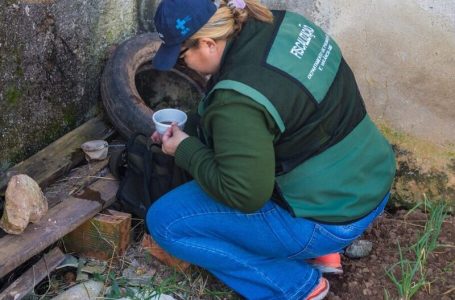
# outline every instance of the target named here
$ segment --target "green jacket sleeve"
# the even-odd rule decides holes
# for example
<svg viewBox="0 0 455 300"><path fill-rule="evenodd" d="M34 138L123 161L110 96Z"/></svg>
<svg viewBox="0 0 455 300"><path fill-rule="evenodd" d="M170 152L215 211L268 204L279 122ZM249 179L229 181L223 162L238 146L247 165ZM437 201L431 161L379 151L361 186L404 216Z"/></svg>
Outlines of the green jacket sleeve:
<svg viewBox="0 0 455 300"><path fill-rule="evenodd" d="M274 185L275 160L273 142L276 130L274 121L263 107L245 96L233 91L219 90L212 94L213 100L203 115L202 124L204 130L211 138L211 144L209 148L195 137L189 137L182 142L177 149L175 156L177 164L188 171L208 194L215 199L232 207L244 212L251 212L260 208L271 197Z"/></svg>

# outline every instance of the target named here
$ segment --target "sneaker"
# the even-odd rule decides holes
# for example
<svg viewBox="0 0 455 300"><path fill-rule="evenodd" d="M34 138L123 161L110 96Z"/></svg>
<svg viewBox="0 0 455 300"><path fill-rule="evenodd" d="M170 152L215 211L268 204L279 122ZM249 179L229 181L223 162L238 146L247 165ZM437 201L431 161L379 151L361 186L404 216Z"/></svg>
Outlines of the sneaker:
<svg viewBox="0 0 455 300"><path fill-rule="evenodd" d="M313 290L305 299L306 300L321 300L325 298L329 291L329 287L330 287L328 280L323 277L321 277L318 284Z"/></svg>
<svg viewBox="0 0 455 300"><path fill-rule="evenodd" d="M341 257L339 253L332 253L322 256L318 257L309 261L314 267L318 269L323 273L342 274L343 270L341 264Z"/></svg>

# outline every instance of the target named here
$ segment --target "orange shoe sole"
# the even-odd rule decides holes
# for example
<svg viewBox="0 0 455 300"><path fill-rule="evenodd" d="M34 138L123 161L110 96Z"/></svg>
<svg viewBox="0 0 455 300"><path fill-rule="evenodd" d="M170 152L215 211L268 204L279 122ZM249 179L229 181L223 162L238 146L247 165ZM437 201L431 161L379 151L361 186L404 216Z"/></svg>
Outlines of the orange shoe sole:
<svg viewBox="0 0 455 300"><path fill-rule="evenodd" d="M341 262L341 257L339 253L333 253L322 256L321 256L309 261L312 265L318 269L323 273L330 273L339 274L343 273Z"/></svg>
<svg viewBox="0 0 455 300"><path fill-rule="evenodd" d="M307 296L305 300L320 300L324 299L327 295L329 291L330 286L328 280L323 277L321 277L319 283L311 293L309 296Z"/></svg>

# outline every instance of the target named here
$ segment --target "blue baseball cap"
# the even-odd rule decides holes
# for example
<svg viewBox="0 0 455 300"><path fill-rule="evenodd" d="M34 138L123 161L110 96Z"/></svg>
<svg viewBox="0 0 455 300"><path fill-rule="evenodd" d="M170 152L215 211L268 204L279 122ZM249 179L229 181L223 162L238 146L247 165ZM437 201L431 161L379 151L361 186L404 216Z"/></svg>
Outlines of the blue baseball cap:
<svg viewBox="0 0 455 300"><path fill-rule="evenodd" d="M177 62L180 52L182 43L204 26L217 10L216 5L210 0L163 0L159 5L154 18L155 26L159 35L163 42L152 61L153 67L158 70L170 70Z"/></svg>

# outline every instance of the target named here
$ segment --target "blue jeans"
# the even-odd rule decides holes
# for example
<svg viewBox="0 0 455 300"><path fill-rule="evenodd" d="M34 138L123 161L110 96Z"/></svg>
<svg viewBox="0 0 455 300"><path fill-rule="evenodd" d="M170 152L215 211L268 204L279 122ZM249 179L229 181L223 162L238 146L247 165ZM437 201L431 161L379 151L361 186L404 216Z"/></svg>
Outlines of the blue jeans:
<svg viewBox="0 0 455 300"><path fill-rule="evenodd" d="M388 199L388 194L378 207L365 217L347 225L326 225L302 218L294 218L285 210L270 200L259 210L253 213L244 213L217 202L205 193L195 181L191 181L169 192L152 205L147 214L146 220L150 233L159 245L173 255L186 261L204 268L247 299L304 299L318 283L321 273L305 260L330 253L340 252L361 234L383 210Z"/></svg>

